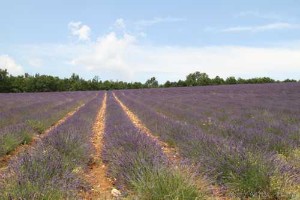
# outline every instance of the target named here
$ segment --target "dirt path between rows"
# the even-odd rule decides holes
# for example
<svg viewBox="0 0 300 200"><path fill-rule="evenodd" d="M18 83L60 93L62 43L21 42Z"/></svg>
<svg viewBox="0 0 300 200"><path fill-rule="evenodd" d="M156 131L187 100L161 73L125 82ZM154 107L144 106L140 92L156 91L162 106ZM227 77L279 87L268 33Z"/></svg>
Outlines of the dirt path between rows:
<svg viewBox="0 0 300 200"><path fill-rule="evenodd" d="M175 148L170 147L167 143L160 140L158 136L154 136L154 135L141 121L128 107L124 105L122 101L113 93L113 95L116 100L133 123L137 128L143 132L149 137L155 141L162 147L163 151L168 158L174 165L179 166L181 161L181 158L180 158L178 153Z"/></svg>
<svg viewBox="0 0 300 200"><path fill-rule="evenodd" d="M179 154L176 150L175 148L170 147L167 143L160 140L158 136L154 136L153 134L141 121L126 105L124 105L122 101L113 93L113 95L116 100L122 108L124 112L125 112L136 127L143 132L152 139L156 141L162 148L165 154L175 167L178 167L182 161ZM230 200L230 198L226 197L218 186L211 186L211 189L215 199L220 200Z"/></svg>
<svg viewBox="0 0 300 200"><path fill-rule="evenodd" d="M105 93L102 103L101 107L97 115L96 121L93 128L94 135L92 139L92 142L94 146L95 150L93 157L93 162L89 165L89 170L85 173L83 175L84 180L88 182L92 187L91 191L82 192L81 195L82 198L91 200L94 199L112 199L110 192L113 186L113 181L106 176L107 168L102 162L101 157L101 153L103 145L103 137L105 126L105 120L107 100L107 93Z"/></svg>
<svg viewBox="0 0 300 200"><path fill-rule="evenodd" d="M7 155L4 156L0 158L0 176L1 178L1 173L5 171L7 169L8 165L9 162L18 155L36 144L37 142L41 140L46 136L54 129L61 125L62 124L68 119L74 115L77 111L85 105L86 104L81 104L81 105L77 107L73 110L68 113L62 118L45 131L42 134L36 135L32 138L31 142L27 144L19 145L17 148Z"/></svg>

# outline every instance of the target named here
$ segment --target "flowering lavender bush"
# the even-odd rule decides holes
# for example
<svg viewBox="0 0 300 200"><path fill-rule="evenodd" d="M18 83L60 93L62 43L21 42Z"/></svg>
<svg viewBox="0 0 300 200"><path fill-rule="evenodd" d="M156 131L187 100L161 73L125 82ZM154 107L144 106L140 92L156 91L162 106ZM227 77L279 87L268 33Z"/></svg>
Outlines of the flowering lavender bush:
<svg viewBox="0 0 300 200"><path fill-rule="evenodd" d="M104 147L102 155L104 162L108 164L109 174L112 177L116 179L116 185L125 192L128 189L132 191L132 198L143 199L200 199L204 198L204 194L199 191L191 179L169 166L169 162L167 159L158 143L136 128L118 104L111 94L108 95L107 114L104 139Z"/></svg>
<svg viewBox="0 0 300 200"><path fill-rule="evenodd" d="M66 92L62 93L43 93L21 94L0 94L0 108L1 112L0 117L0 157L15 149L19 144L28 143L34 134L40 134L70 111L80 104L86 102L90 99L95 96L96 92Z"/></svg>
<svg viewBox="0 0 300 200"><path fill-rule="evenodd" d="M63 124L54 129L33 148L20 155L10 163L9 170L6 174L7 177L0 187L2 187L0 198L3 199L57 199L76 198L76 192L79 187L86 187L76 174L86 167L89 161L93 150L91 142L92 130L93 124L104 95L100 95L89 102L70 118L66 120Z"/></svg>

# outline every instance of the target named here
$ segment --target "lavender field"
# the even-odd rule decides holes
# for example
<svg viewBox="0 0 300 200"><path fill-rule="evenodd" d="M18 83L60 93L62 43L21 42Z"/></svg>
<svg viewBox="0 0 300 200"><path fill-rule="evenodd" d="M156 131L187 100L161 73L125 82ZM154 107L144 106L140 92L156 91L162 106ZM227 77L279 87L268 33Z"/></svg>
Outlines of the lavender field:
<svg viewBox="0 0 300 200"><path fill-rule="evenodd" d="M20 144L29 143L34 135L40 134L73 109L78 106L85 103L95 96L96 92L63 92L59 93L37 93L15 94L0 94L0 156L7 154L15 149Z"/></svg>
<svg viewBox="0 0 300 200"><path fill-rule="evenodd" d="M229 194L239 198L250 197L262 199L299 199L300 175L300 100L300 84L275 84L253 85L221 86L196 87L184 88L117 91L117 95L132 111L136 113L147 127L162 140L177 149L180 155L191 165L197 166L196 172L208 177L213 183L219 186Z"/></svg>
<svg viewBox="0 0 300 200"><path fill-rule="evenodd" d="M280 84L268 84L194 87L124 90L89 92L11 94L0 94L0 158L12 154L8 163L0 167L0 199L158 199L300 199L300 83L284 83ZM15 152L15 149L30 141L33 135L45 135L34 143L28 145L20 152ZM55 127L50 128L71 111L75 112ZM99 119L98 115L104 119Z"/></svg>

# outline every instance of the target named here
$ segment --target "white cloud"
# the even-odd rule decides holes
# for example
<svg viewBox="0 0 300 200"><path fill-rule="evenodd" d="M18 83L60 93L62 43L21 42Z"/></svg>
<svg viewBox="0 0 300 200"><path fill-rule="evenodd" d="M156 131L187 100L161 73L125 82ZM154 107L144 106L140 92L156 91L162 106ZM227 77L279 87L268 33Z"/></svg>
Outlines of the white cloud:
<svg viewBox="0 0 300 200"><path fill-rule="evenodd" d="M72 72L77 73L87 78L91 78L96 74L103 80L111 79L115 80L132 81L144 81L150 77L155 76L161 82L168 80L175 81L173 80L184 79L186 75L195 71L207 72L212 77L218 75L222 77L234 76L239 77L248 78L260 76L268 76L277 79L281 79L290 78L299 79L300 75L300 47L299 43L287 44L276 44L272 47L265 48L261 47L227 46L202 46L197 47L193 46L169 46L157 45L153 46L143 43L143 34L131 35L122 30L122 34L116 30L100 37L95 41L84 43L58 44L49 44L25 46L23 48L17 47L20 54L27 58L38 58L42 60L47 60L39 70L39 73L69 76ZM119 25L125 24L124 20L117 20ZM59 68L58 74L57 66L66 66ZM79 24L74 26L81 26L80 22Z"/></svg>
<svg viewBox="0 0 300 200"><path fill-rule="evenodd" d="M294 78L300 77L300 49L278 48L263 48L232 46L215 46L205 47L147 46L138 43L137 39L131 35L125 34L121 37L117 37L114 32L102 37L91 47L89 52L76 56L71 62L74 66L83 67L94 74L110 74L105 79L116 79L128 81L134 81L136 80L143 81L152 76L156 76L161 81L183 79L188 74L195 71L200 71L205 72L212 76L219 75L223 77L232 76L241 76L247 78L259 76L268 76L279 79L288 78L292 78L291 73L295 76Z"/></svg>
<svg viewBox="0 0 300 200"><path fill-rule="evenodd" d="M14 59L7 55L0 55L0 68L3 69L7 69L10 74L15 75L20 75L24 73L23 67L22 66L17 64L14 60Z"/></svg>
<svg viewBox="0 0 300 200"><path fill-rule="evenodd" d="M126 29L126 24L124 19L122 18L120 18L116 20L114 24L114 26L115 28L123 30Z"/></svg>
<svg viewBox="0 0 300 200"><path fill-rule="evenodd" d="M82 22L73 22L73 21L69 23L68 26L70 30L72 35L78 37L78 39L82 41L86 41L90 40L90 34L91 30L89 26L82 24Z"/></svg>
<svg viewBox="0 0 300 200"><path fill-rule="evenodd" d="M147 20L140 20L136 22L136 25L139 26L150 26L160 23L178 22L181 22L186 20L185 18L181 18L169 17L155 17L155 18Z"/></svg>
<svg viewBox="0 0 300 200"><path fill-rule="evenodd" d="M234 17L253 17L265 19L276 20L282 20L282 17L277 14L273 13L262 13L258 11L253 11L249 10L251 11L243 11L239 13Z"/></svg>
<svg viewBox="0 0 300 200"><path fill-rule="evenodd" d="M263 25L255 26L239 26L226 28L221 31L224 32L260 32L274 30L280 30L295 29L299 29L300 27L300 25L298 24L293 24L280 22L278 23L272 23Z"/></svg>
<svg viewBox="0 0 300 200"><path fill-rule="evenodd" d="M128 67L127 58L129 49L131 50L134 45L135 41L135 37L127 34L124 34L122 38L118 38L114 32L109 33L109 34L102 37L98 38L94 45L90 49L91 51L84 55L79 56L79 57L72 60L71 63L75 65L85 66L87 70L92 71L106 70L111 71L118 71L119 73L123 73L127 75L131 73L131 69Z"/></svg>

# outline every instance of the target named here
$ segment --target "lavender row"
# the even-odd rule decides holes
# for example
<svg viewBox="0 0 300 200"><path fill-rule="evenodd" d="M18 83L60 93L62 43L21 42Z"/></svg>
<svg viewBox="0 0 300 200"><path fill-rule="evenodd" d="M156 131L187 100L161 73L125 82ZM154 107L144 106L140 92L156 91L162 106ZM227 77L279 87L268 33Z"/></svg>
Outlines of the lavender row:
<svg viewBox="0 0 300 200"><path fill-rule="evenodd" d="M112 177L117 178L117 185L121 187L129 184L135 172L132 168L135 162L143 162L137 164L154 167L167 162L166 158L163 153L160 146L156 142L152 140L145 134L142 133L135 127L126 114L118 104L110 92L107 99L107 109L104 139L104 146L102 155L104 162L108 163L109 167L109 175Z"/></svg>
<svg viewBox="0 0 300 200"><path fill-rule="evenodd" d="M91 155L94 150L91 142L91 138L93 133L92 128L103 98L103 92L102 94L90 101L70 118L69 118L62 124L53 130L37 144L31 149L22 154L10 163L7 176L0 186L1 191L0 195L1 199L66 199L78 198L77 193L78 189L89 187L80 178L80 174L87 166Z"/></svg>
<svg viewBox="0 0 300 200"><path fill-rule="evenodd" d="M0 100L1 108L0 106L1 111L0 118L1 120L0 127L3 127L12 123L16 124L22 122L32 118L39 113L51 111L51 109L60 106L65 106L68 104L73 104L80 101L85 101L85 100L94 96L96 92L66 92L58 93L52 92L54 93L43 93L5 94L0 94Z"/></svg>
<svg viewBox="0 0 300 200"><path fill-rule="evenodd" d="M62 94L54 93L48 93L47 96L44 96L45 100L37 96L36 96L38 100L32 102L37 104L37 106L31 104L23 107L18 107L15 109L9 109L1 116L6 118L1 121L3 125L7 125L1 128L0 129L0 156L4 155L15 149L19 144L25 143L29 143L34 134L40 134L69 112L80 104L86 102L95 96L96 92L90 92L86 93L80 92L78 94L74 93L66 93ZM33 96L40 94L32 94ZM25 99L25 105L26 103L26 97Z"/></svg>
<svg viewBox="0 0 300 200"><path fill-rule="evenodd" d="M276 154L266 151L260 149L256 151L249 150L244 142L237 140L233 137L223 137L216 134L212 134L185 122L179 121L163 115L147 105L151 105L148 100L144 100L149 104L138 102L138 95L134 99L128 98L126 93L119 91L119 98L131 109L137 114L151 131L159 135L161 139L178 148L182 156L189 158L192 163L200 166L199 171L203 170L218 183L227 187L237 195L242 197L255 195L264 196L267 198L277 198L278 196L291 195L280 193L284 189L280 188L279 192L273 192L278 189L273 188L273 183L274 179L284 179L287 175L289 180L294 179L290 182L285 181L282 186L299 184L299 179L295 178L300 171L289 163L283 162L277 158ZM161 99L165 98L164 94L160 93ZM150 98L150 96L144 96L145 99Z"/></svg>
<svg viewBox="0 0 300 200"><path fill-rule="evenodd" d="M182 156L189 158L198 162L204 159L201 154L215 153L214 151L220 150L233 149L239 150L240 152L244 152L242 144L236 144L232 141L227 140L223 138L218 137L204 133L202 130L184 123L181 123L178 121L160 114L155 111L149 107L142 103L137 102L123 95L118 95L121 101L140 117L143 122L152 132L160 137L160 139L166 142L170 145L178 148ZM209 166L214 167L206 161ZM209 169L207 170L213 172L213 169ZM198 148L203 148L202 151ZM211 158L208 155L207 158Z"/></svg>
<svg viewBox="0 0 300 200"><path fill-rule="evenodd" d="M158 143L136 128L122 109L113 97L111 93L109 93L108 98L106 122L104 140L104 147L102 155L104 162L108 164L109 175L116 180L116 186L124 192L131 191L128 195L132 195L132 198L145 199L163 199L168 197L170 199L193 199L200 198L201 195L195 186L184 178L181 173L177 173L168 166L169 163L161 148Z"/></svg>
<svg viewBox="0 0 300 200"><path fill-rule="evenodd" d="M230 137L238 141L242 141L247 145L279 153L286 154L300 145L300 136L299 132L300 126L300 116L299 109L295 109L287 111L287 109L300 107L300 104L295 97L300 94L298 92L299 84L287 84L291 87L286 88L286 85L261 85L255 91L252 86L242 86L233 87L228 86L226 95L223 92L224 86L218 90L214 87L210 87L211 90L197 88L192 91L191 89L178 89L178 91L164 89L162 90L149 90L144 92L143 95L130 91L126 92L126 96L154 109L163 114L175 119L198 127L211 134L215 134L226 138ZM285 107L279 111L278 108L280 104ZM275 107L270 105L270 98ZM243 89L237 92L237 88ZM247 89L248 93L243 91ZM266 101L263 101L264 97Z"/></svg>

